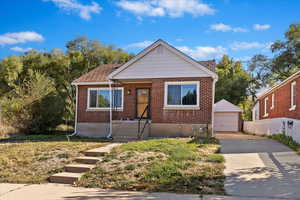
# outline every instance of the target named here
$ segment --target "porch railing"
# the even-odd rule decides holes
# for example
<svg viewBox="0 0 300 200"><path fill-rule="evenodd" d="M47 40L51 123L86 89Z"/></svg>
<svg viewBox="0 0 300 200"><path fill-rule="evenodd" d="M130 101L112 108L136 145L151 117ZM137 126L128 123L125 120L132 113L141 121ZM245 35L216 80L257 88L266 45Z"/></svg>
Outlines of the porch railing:
<svg viewBox="0 0 300 200"><path fill-rule="evenodd" d="M146 111L148 111L149 106L147 105L144 110L142 114L139 118L138 123L138 139L142 139L142 138L146 125L149 124L149 119L147 118L142 128L141 127L141 120L144 119L144 114L145 116Z"/></svg>

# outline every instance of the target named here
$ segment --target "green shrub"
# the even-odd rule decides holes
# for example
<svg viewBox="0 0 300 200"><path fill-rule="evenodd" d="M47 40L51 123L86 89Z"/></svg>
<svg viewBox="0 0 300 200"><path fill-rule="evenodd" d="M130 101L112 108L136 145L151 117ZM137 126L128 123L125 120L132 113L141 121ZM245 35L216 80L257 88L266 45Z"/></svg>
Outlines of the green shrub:
<svg viewBox="0 0 300 200"><path fill-rule="evenodd" d="M40 73L36 72L32 72L27 76L29 76L22 84L18 85L13 85L13 89L5 95L0 99L1 112L4 123L17 129L21 132L26 133L38 133L52 129L50 128L55 128L58 124L62 123L61 117L64 110L64 104L60 97L57 95L54 84L53 80Z"/></svg>
<svg viewBox="0 0 300 200"><path fill-rule="evenodd" d="M221 163L225 162L225 160L223 156L218 154L209 154L211 155L207 155L206 161L211 162Z"/></svg>
<svg viewBox="0 0 300 200"><path fill-rule="evenodd" d="M297 152L298 153L300 154L300 144L293 140L294 139L290 136L288 136L281 134L276 134L274 135L269 136L267 137L278 141L279 141L279 142L284 144L286 145Z"/></svg>

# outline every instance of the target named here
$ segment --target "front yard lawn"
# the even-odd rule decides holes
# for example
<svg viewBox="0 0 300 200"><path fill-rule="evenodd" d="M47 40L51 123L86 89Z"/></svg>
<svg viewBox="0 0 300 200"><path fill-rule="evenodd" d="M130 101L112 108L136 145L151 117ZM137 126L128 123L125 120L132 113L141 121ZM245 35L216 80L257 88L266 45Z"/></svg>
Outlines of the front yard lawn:
<svg viewBox="0 0 300 200"><path fill-rule="evenodd" d="M107 188L127 190L133 190L155 192L174 192L187 193L210 194L224 194L223 184L225 177L223 173L224 167L224 159L222 155L217 154L220 147L216 139L210 139L206 138L197 141L189 139L162 139L134 142L127 143L115 148L111 153L105 156L103 161L98 164L96 168L84 175L78 183L78 186Z"/></svg>
<svg viewBox="0 0 300 200"><path fill-rule="evenodd" d="M71 137L69 142L65 134L51 134L49 135L31 135L5 139L0 139L0 182L21 183L41 183L46 182L49 176L62 170L65 165L71 162L73 158L80 155L80 152L86 150L102 146L105 144L104 140L75 137Z"/></svg>

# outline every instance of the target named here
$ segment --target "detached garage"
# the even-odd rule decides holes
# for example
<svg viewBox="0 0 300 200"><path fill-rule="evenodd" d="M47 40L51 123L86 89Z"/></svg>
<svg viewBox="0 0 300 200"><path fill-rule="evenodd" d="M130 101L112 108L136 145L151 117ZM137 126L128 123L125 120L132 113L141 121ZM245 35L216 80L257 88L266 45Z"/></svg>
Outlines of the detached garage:
<svg viewBox="0 0 300 200"><path fill-rule="evenodd" d="M241 130L241 116L242 110L237 106L223 99L223 100L220 101L214 104L214 131L225 132L237 132Z"/></svg>

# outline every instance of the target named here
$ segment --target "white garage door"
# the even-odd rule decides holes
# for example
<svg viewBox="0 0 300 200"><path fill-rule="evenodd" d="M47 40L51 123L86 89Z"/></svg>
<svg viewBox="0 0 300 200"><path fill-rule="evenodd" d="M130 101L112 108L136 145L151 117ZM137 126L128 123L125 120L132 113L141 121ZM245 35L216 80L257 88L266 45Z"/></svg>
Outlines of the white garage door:
<svg viewBox="0 0 300 200"><path fill-rule="evenodd" d="M217 131L225 131L236 132L238 131L239 113L226 113L216 112L214 116L214 130Z"/></svg>

